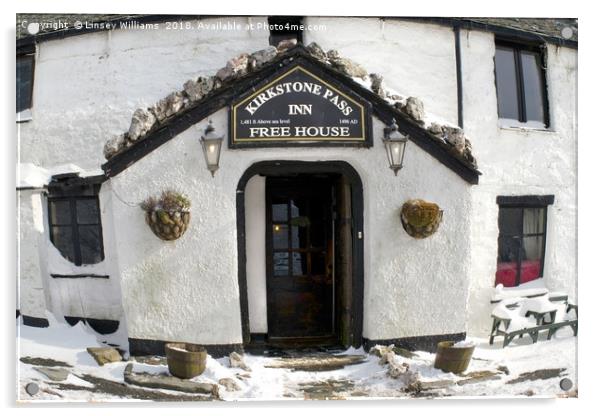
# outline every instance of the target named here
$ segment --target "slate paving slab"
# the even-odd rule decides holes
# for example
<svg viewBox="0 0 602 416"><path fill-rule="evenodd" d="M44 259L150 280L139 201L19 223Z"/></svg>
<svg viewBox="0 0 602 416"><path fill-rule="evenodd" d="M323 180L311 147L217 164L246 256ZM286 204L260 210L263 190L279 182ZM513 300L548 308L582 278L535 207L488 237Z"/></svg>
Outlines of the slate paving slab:
<svg viewBox="0 0 602 416"><path fill-rule="evenodd" d="M141 387L133 387L126 384L105 379L87 374L83 374L78 376L94 386L85 386L68 383L63 383L53 382L49 383L52 387L62 391L86 391L94 393L102 393L123 398L139 400L166 401L209 401L218 399L210 395L198 394L171 394L160 391L140 388Z"/></svg>
<svg viewBox="0 0 602 416"><path fill-rule="evenodd" d="M366 356L364 355L326 355L310 356L287 358L277 358L272 361L273 362L264 366L267 368L286 368L298 371L329 371L341 369L349 365L359 364L365 362Z"/></svg>
<svg viewBox="0 0 602 416"><path fill-rule="evenodd" d="M67 369L63 368L47 367L32 367L37 371L43 374L48 378L53 381L65 381L70 373Z"/></svg>
<svg viewBox="0 0 602 416"><path fill-rule="evenodd" d="M218 381L218 384L224 386L226 390L226 391L230 392L237 391L241 390L240 386L233 379L229 378L223 378Z"/></svg>
<svg viewBox="0 0 602 416"><path fill-rule="evenodd" d="M551 369L542 369L534 371L522 373L516 378L511 380L507 381L507 384L514 384L523 382L527 381L544 380L552 378L560 377L567 368L553 368Z"/></svg>
<svg viewBox="0 0 602 416"><path fill-rule="evenodd" d="M481 382L496 380L502 379L501 378L500 372L495 372L487 370L477 371L465 374L465 378L461 380L457 381L457 385L462 386L462 385L473 384Z"/></svg>
<svg viewBox="0 0 602 416"><path fill-rule="evenodd" d="M129 363L124 370L124 380L126 383L143 387L165 389L179 391L187 393L204 394L210 394L215 397L219 397L219 391L216 384L206 383L200 383L178 378L177 377L158 374L138 373L133 373L133 363Z"/></svg>
<svg viewBox="0 0 602 416"><path fill-rule="evenodd" d="M145 364L154 365L167 365L167 361L166 357L160 356L149 355L145 356L133 356L132 358L137 362Z"/></svg>
<svg viewBox="0 0 602 416"><path fill-rule="evenodd" d="M345 394L351 395L355 387L354 383L352 381L345 379L331 379L333 378L321 381L303 382L295 386L298 391L302 392L304 399L311 400L336 400L345 399Z"/></svg>
<svg viewBox="0 0 602 416"><path fill-rule="evenodd" d="M419 381L417 385L409 386L407 390L410 391L414 389L418 391L441 389L449 387L455 385L455 381L450 379L443 379L445 380L425 381Z"/></svg>
<svg viewBox="0 0 602 416"><path fill-rule="evenodd" d="M20 357L20 361L24 363L37 366L54 367L66 367L71 368L72 366L65 362L52 359L48 358L36 357L24 356L26 357Z"/></svg>
<svg viewBox="0 0 602 416"><path fill-rule="evenodd" d="M122 356L117 349L110 347L89 347L85 350L92 356L99 366L102 366L108 363L117 362L122 360Z"/></svg>

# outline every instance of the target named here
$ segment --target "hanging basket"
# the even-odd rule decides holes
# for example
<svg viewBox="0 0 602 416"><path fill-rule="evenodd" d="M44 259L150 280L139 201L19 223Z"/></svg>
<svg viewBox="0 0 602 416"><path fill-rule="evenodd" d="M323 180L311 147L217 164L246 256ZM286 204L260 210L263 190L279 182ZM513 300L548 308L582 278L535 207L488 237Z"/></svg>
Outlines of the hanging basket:
<svg viewBox="0 0 602 416"><path fill-rule="evenodd" d="M156 236L163 240L169 241L178 239L184 234L188 227L190 220L190 201L186 196L177 192L171 190L163 191L160 197L156 198L151 196L141 203L141 207L145 212L145 218L146 222Z"/></svg>
<svg viewBox="0 0 602 416"><path fill-rule="evenodd" d="M190 219L190 212L182 211L175 211L153 210L155 211L146 212L146 222L156 236L163 240L168 241L179 239L184 234L188 227Z"/></svg>
<svg viewBox="0 0 602 416"><path fill-rule="evenodd" d="M436 232L442 220L442 216L443 212L437 204L428 202L420 199L413 199L405 202L402 207L400 217L404 229L408 234L414 238L420 239L428 237Z"/></svg>

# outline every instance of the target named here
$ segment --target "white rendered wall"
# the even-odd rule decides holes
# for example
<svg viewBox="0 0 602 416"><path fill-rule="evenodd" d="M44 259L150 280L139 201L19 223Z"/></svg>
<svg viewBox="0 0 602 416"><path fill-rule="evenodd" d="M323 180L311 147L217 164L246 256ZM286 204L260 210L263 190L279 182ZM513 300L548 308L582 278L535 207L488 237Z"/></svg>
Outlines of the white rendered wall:
<svg viewBox="0 0 602 416"><path fill-rule="evenodd" d="M123 204L115 204L115 228L119 261L123 300L130 338L173 340L217 344L242 342L237 271L236 209L236 186L244 171L255 162L266 160L303 160L308 161L345 160L358 171L364 186L365 253L364 336L371 339L381 339L460 332L466 330L466 308L470 245L466 231L470 228L470 186L446 167L412 144L408 145L405 167L396 178L388 166L381 139L384 125L374 118L375 147L368 149L336 148L284 148L237 150L223 149L219 170L213 179L206 168L198 138L207 121L190 128L111 179L114 191L131 204L170 187L186 193L192 201L191 223L185 235L174 242L164 242L155 237L145 223L143 212L138 208ZM426 240L415 240L405 233L399 219L399 210L404 201L411 198L422 198L438 203L445 212L440 231ZM210 117L218 131L227 131L227 113L224 108ZM258 323L266 318L256 316Z"/></svg>
<svg viewBox="0 0 602 416"><path fill-rule="evenodd" d="M265 18L204 19L205 24L230 21L241 25L242 31L204 30L165 30L165 24L160 24L161 30L119 30L82 35L38 44L36 55L32 115L32 120L17 125L19 136L20 162L29 162L46 168L68 163L74 164L84 169L98 169L105 162L102 150L105 142L113 135L127 131L135 108L150 106L174 90L180 90L186 80L203 75L212 75L231 58L242 53L265 48L268 44L269 31L244 31L247 22L263 22ZM39 281L46 285L47 308L58 316L81 316L120 320L123 316L119 282L116 278L117 260L114 250L110 187L104 183L100 194L106 260L96 265L78 267L63 258L50 242L47 228L45 196L38 202L44 206L33 214L42 228L36 232L40 239L31 238L30 219L22 218L20 306L23 313L43 318L46 306L42 300ZM88 273L109 274L111 279L51 279L50 273L80 274ZM23 213L29 215L27 205ZM189 22L196 27L199 22Z"/></svg>
<svg viewBox="0 0 602 416"><path fill-rule="evenodd" d="M265 22L266 17L204 19L203 24L232 21L240 25L242 30L196 30L197 21L189 22L196 28L189 30L166 30L162 23L159 30L122 29L88 34L40 43L37 47L33 96L32 120L18 125L20 133L21 161L49 167L65 163L73 163L85 169L98 168L104 161L103 146L111 136L128 130L133 112L138 108L152 105L173 91L180 90L187 80L202 75L213 75L230 59L244 52L251 52L268 47L269 30L249 31L244 29L247 23Z"/></svg>
<svg viewBox="0 0 602 416"><path fill-rule="evenodd" d="M322 30L304 31L304 44L316 42L326 51L332 49L338 50L341 56L352 59L363 66L370 73L377 73L383 76L385 85L403 95L419 97L424 103L426 111L452 123L457 123L457 101L456 82L455 43L453 30L449 27L439 25L419 23L387 18L306 17L304 23Z"/></svg>
<svg viewBox="0 0 602 416"><path fill-rule="evenodd" d="M469 307L469 331L475 335L485 335L491 324L489 300L493 290L497 258L498 210L495 198L499 195L555 195L555 202L548 209L547 237L544 270L544 281L548 289L565 291L572 297L576 296L577 277L576 272L576 215L577 145L576 126L577 50L548 45L547 78L550 107L551 127L546 130L500 128L498 124L494 69L495 44L493 34L474 31L462 31L462 55L464 71L464 101L465 129L472 142L474 151L483 175L473 193L471 283Z"/></svg>
<svg viewBox="0 0 602 416"><path fill-rule="evenodd" d="M246 266L250 333L267 333L268 329L267 320L266 275L266 246L265 242L266 228L265 177L254 175L247 183L245 191L245 220L246 254L247 262Z"/></svg>
<svg viewBox="0 0 602 416"><path fill-rule="evenodd" d="M45 231L43 223L43 217L42 198L40 190L24 190L17 193L18 203L18 236L19 240L18 251L18 277L17 288L18 292L17 309L24 315L40 318L46 318L46 296L40 258L40 247L45 241Z"/></svg>

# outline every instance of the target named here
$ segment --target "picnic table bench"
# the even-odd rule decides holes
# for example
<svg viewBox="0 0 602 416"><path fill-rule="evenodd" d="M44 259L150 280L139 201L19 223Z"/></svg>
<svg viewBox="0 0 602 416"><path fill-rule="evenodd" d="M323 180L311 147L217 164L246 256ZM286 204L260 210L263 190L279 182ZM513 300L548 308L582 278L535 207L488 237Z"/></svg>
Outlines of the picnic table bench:
<svg viewBox="0 0 602 416"><path fill-rule="evenodd" d="M568 295L564 293L560 292L550 292L544 288L539 289L530 289L519 291L511 292L513 291L507 291L508 293L504 296L511 297L536 298L547 294L551 302L568 302ZM507 298L503 296L497 295L490 300L490 304L496 304Z"/></svg>
<svg viewBox="0 0 602 416"><path fill-rule="evenodd" d="M521 337L525 334L529 335L534 343L538 341L539 332L547 330L548 331L547 340L550 340L555 333L561 328L566 326L570 326L573 332L574 336L577 336L578 328L578 323L577 319L573 320L564 321L556 323L549 323L512 331L508 331L500 328L501 324L506 325L506 329L509 325L511 319L502 319L494 317L494 322L492 332L490 336L489 344L493 344L495 336L504 336L503 347L505 347L517 336Z"/></svg>
<svg viewBox="0 0 602 416"><path fill-rule="evenodd" d="M538 341L540 331L548 331L546 339L550 340L559 329L567 326L572 329L574 336L577 336L578 326L578 309L577 305L568 301L568 296L561 293L548 294L546 289L545 293L525 293L525 297L501 297L491 300L491 304L500 303L492 312L493 323L490 335L489 343L493 344L496 336L503 336L503 347L505 347L516 337L522 338L525 334L529 335L534 343ZM564 319L560 322L556 322L558 306L551 303L561 301L566 305L565 310L567 315L571 310L575 310L575 319ZM533 325L524 319L532 317L536 320ZM533 301L533 299L542 296L547 296L539 301ZM518 320L518 324L511 325L513 319ZM522 306L520 313L514 310Z"/></svg>
<svg viewBox="0 0 602 416"><path fill-rule="evenodd" d="M566 314L567 312L568 314L571 310L575 310L575 313L578 318L578 307L576 304L570 303L567 302Z"/></svg>

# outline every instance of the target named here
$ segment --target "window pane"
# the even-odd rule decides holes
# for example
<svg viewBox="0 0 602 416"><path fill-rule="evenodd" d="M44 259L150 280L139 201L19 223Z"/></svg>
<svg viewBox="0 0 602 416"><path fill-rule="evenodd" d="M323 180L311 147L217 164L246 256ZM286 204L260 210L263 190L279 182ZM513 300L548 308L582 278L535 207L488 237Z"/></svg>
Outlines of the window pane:
<svg viewBox="0 0 602 416"><path fill-rule="evenodd" d="M297 201L291 200L291 218L298 217L299 215L303 215L300 213L302 212L300 207L301 205L304 201L303 200L299 201Z"/></svg>
<svg viewBox="0 0 602 416"><path fill-rule="evenodd" d="M71 262L75 262L74 248L72 232L72 227L68 226L63 226L59 227L51 227L52 241L54 245L62 255L64 257Z"/></svg>
<svg viewBox="0 0 602 416"><path fill-rule="evenodd" d="M544 236L533 236L531 237L524 237L523 242L523 259L528 260L541 260L543 252L543 248Z"/></svg>
<svg viewBox="0 0 602 416"><path fill-rule="evenodd" d="M31 107L31 92L33 77L33 57L29 56L17 58L16 63L16 111L19 112Z"/></svg>
<svg viewBox="0 0 602 416"><path fill-rule="evenodd" d="M70 202L67 200L59 200L55 201L50 201L50 225L71 225L71 215Z"/></svg>
<svg viewBox="0 0 602 416"><path fill-rule="evenodd" d="M78 227L79 233L79 240L81 253L81 257L82 264L93 264L102 261L102 255L99 226L95 225L88 225Z"/></svg>
<svg viewBox="0 0 602 416"><path fill-rule="evenodd" d="M78 224L98 224L99 220L98 203L96 199L81 199L76 201L76 205L77 219Z"/></svg>
<svg viewBox="0 0 602 416"><path fill-rule="evenodd" d="M277 252L273 254L273 272L274 276L289 276L289 269L288 265L289 255L287 252Z"/></svg>
<svg viewBox="0 0 602 416"><path fill-rule="evenodd" d="M505 287L511 287L516 286L516 280L518 275L519 255L521 248L521 239L516 237L500 237L498 240L498 261L496 274L495 285L501 284Z"/></svg>
<svg viewBox="0 0 602 416"><path fill-rule="evenodd" d="M292 259L292 274L295 276L308 275L307 260L307 253L294 252Z"/></svg>
<svg viewBox="0 0 602 416"><path fill-rule="evenodd" d="M499 118L519 120L518 101L517 84L514 53L513 49L499 46L496 46L495 61L495 73L497 93L498 103L498 108Z"/></svg>
<svg viewBox="0 0 602 416"><path fill-rule="evenodd" d="M283 224L276 224L272 226L273 249L288 249L288 226Z"/></svg>
<svg viewBox="0 0 602 416"><path fill-rule="evenodd" d="M309 224L309 222L297 221L290 221L294 224L301 224L298 226L292 226L291 229L292 233L291 238L291 247L296 249L300 248L305 249L308 245L307 237L308 231L308 227L304 224ZM296 217L300 219L305 219L310 220L306 217Z"/></svg>
<svg viewBox="0 0 602 416"><path fill-rule="evenodd" d="M521 238L517 237L500 237L498 240L498 263L503 262L517 262L519 258L519 253L521 249Z"/></svg>
<svg viewBox="0 0 602 416"><path fill-rule="evenodd" d="M522 215L522 208L512 208L500 207L499 212L499 217L498 222L500 235L513 236L518 236L522 235L523 228Z"/></svg>
<svg viewBox="0 0 602 416"><path fill-rule="evenodd" d="M535 234L544 232L544 208L524 208L523 233L526 234Z"/></svg>
<svg viewBox="0 0 602 416"><path fill-rule="evenodd" d="M288 221L288 206L286 200L275 200L272 204L272 222L284 222Z"/></svg>
<svg viewBox="0 0 602 416"><path fill-rule="evenodd" d="M521 262L521 284L534 280L540 277L542 272L541 263L543 252L543 243L544 241L543 236L538 236L534 237L525 237L523 241L523 259Z"/></svg>
<svg viewBox="0 0 602 416"><path fill-rule="evenodd" d="M539 54L527 51L522 51L521 55L523 78L525 98L525 103L526 117L528 121L537 121L544 122L544 104L543 77Z"/></svg>

